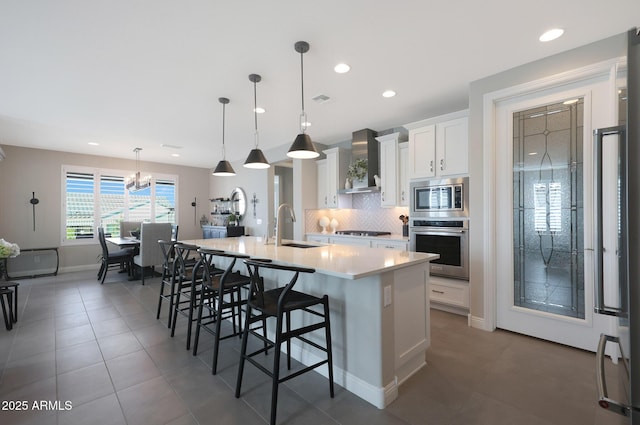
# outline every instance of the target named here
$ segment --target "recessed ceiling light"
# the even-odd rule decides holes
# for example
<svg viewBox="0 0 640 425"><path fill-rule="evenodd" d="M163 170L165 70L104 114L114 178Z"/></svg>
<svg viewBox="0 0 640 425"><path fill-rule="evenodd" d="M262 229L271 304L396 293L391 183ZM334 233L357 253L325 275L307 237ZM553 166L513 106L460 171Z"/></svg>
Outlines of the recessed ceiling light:
<svg viewBox="0 0 640 425"><path fill-rule="evenodd" d="M349 72L350 70L350 66L347 64L343 63L339 63L334 67L334 71L337 73L341 73L340 74Z"/></svg>
<svg viewBox="0 0 640 425"><path fill-rule="evenodd" d="M396 92L392 90L387 90L382 93L382 95L383 97L388 98L394 97L396 94Z"/></svg>
<svg viewBox="0 0 640 425"><path fill-rule="evenodd" d="M259 114L265 113L265 109L260 107L258 107L254 109L254 113L255 112Z"/></svg>
<svg viewBox="0 0 640 425"><path fill-rule="evenodd" d="M180 157L180 154L176 153L172 153L171 156L174 157Z"/></svg>
<svg viewBox="0 0 640 425"><path fill-rule="evenodd" d="M559 28L555 28L550 30L549 30L544 33L539 37L539 41L544 42L546 42L554 40L558 38L563 35L564 31L563 29Z"/></svg>
<svg viewBox="0 0 640 425"><path fill-rule="evenodd" d="M97 142L88 142L88 145L95 146L99 146L99 143Z"/></svg>

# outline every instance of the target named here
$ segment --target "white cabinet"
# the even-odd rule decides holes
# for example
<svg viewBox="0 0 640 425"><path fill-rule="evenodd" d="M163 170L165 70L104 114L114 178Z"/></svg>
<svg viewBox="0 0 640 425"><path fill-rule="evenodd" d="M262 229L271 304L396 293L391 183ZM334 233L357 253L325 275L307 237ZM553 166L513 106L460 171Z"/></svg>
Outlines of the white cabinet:
<svg viewBox="0 0 640 425"><path fill-rule="evenodd" d="M327 163L326 159L316 161L317 173L317 208L328 208L327 180Z"/></svg>
<svg viewBox="0 0 640 425"><path fill-rule="evenodd" d="M372 240L372 247L377 248L397 249L400 250L408 251L408 242L383 240Z"/></svg>
<svg viewBox="0 0 640 425"><path fill-rule="evenodd" d="M399 158L398 162L399 166L399 171L397 174L399 177L399 184L398 205L408 207L409 205L409 185L410 181L409 176L408 162L409 158L409 142L398 144L398 154Z"/></svg>
<svg viewBox="0 0 640 425"><path fill-rule="evenodd" d="M332 236L330 239L330 243L334 244L345 245L358 246L362 246L371 247L370 240L362 238L346 237L340 237Z"/></svg>
<svg viewBox="0 0 640 425"><path fill-rule="evenodd" d="M308 242L325 243L329 243L329 236L311 235L307 235L306 238Z"/></svg>
<svg viewBox="0 0 640 425"><path fill-rule="evenodd" d="M340 200L338 190L344 185L346 178L346 172L349 160L349 153L344 149L338 147L322 151L326 155L326 159L317 161L318 208L338 208Z"/></svg>
<svg viewBox="0 0 640 425"><path fill-rule="evenodd" d="M463 312L469 310L469 285L468 281L454 279L450 279L437 276L431 276L429 294L431 302L431 307L457 313Z"/></svg>
<svg viewBox="0 0 640 425"><path fill-rule="evenodd" d="M381 205L384 207L393 207L401 204L400 196L403 183L400 165L400 159L399 142L402 135L398 132L387 135L376 137L380 144L380 167L381 189Z"/></svg>
<svg viewBox="0 0 640 425"><path fill-rule="evenodd" d="M468 116L463 116L457 118L430 123L434 120L429 120L425 125L412 128L411 124L406 126L410 128L409 135L409 179L426 178L464 174L468 174Z"/></svg>

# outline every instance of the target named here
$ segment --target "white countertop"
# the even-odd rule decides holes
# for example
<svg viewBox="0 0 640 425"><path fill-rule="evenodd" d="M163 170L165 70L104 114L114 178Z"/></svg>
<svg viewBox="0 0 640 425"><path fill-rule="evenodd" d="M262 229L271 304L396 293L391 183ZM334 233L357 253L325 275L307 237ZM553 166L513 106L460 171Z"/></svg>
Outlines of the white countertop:
<svg viewBox="0 0 640 425"><path fill-rule="evenodd" d="M271 238L269 244L265 246L263 237L243 236L230 238L210 239L184 240L182 242L208 248L222 250L233 253L245 254L253 257L264 258L283 263L315 269L319 273L347 279L355 279L378 274L437 259L439 255L379 248L339 245L322 245L312 248L299 248L284 246L275 247ZM312 242L282 241L313 245L319 245Z"/></svg>

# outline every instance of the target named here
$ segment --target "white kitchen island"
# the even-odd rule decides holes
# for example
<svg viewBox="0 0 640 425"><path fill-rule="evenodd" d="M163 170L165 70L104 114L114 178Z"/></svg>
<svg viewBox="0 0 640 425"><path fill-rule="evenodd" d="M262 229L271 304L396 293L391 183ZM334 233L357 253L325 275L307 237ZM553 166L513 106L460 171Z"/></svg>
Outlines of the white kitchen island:
<svg viewBox="0 0 640 425"><path fill-rule="evenodd" d="M315 274L301 274L294 289L318 296L329 295L335 383L354 393L379 408L383 408L395 400L401 383L425 365L425 352L430 343L429 294L429 261L437 259L437 255L389 249L339 245L323 245L311 248L300 248L265 244L263 238L243 236L235 238L185 240L181 242L209 248L244 254L257 258L266 258L281 263L316 269ZM299 341L292 348L292 356L306 365L324 357L315 348ZM264 269L265 285L286 284L292 275L277 277L278 272ZM311 338L323 344L324 336L319 333ZM317 371L328 377L326 366L322 366ZM294 321L302 318L292 317Z"/></svg>

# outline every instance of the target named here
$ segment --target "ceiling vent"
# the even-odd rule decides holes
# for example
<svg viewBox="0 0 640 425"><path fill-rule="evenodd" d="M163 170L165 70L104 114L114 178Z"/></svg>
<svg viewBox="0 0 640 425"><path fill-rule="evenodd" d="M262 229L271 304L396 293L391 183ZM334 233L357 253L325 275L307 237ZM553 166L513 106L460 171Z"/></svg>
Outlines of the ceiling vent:
<svg viewBox="0 0 640 425"><path fill-rule="evenodd" d="M323 94L320 94L313 97L312 96L312 100L319 104L322 104L328 102L330 99L331 98Z"/></svg>

